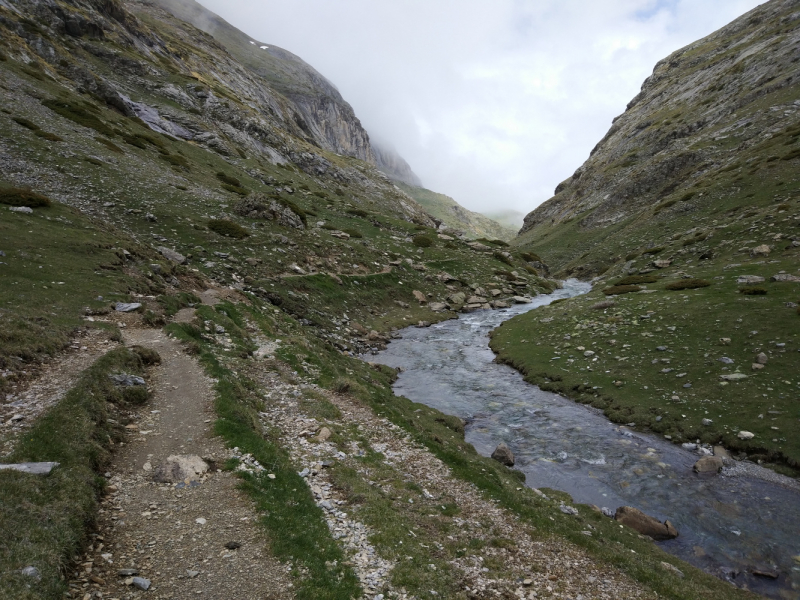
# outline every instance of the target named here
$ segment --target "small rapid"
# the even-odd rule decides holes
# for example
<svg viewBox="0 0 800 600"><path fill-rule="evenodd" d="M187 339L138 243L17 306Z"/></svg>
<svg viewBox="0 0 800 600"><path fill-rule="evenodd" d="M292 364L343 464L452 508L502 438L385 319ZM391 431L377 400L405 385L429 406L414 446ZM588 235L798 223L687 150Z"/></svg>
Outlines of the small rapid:
<svg viewBox="0 0 800 600"><path fill-rule="evenodd" d="M612 509L629 504L662 520L669 519L681 533L677 539L658 543L665 550L717 576L767 596L777 598L800 598L800 484L750 463L738 463L714 477L696 475L691 468L699 456L652 433L642 433L610 422L602 412L526 383L517 371L496 362L488 345L490 332L507 319L559 299L588 292L589 284L568 279L563 288L549 295L536 297L532 303L501 310L481 310L426 328L408 328L373 360L403 370L394 386L395 393L466 420L466 438L482 455L489 455L500 441L509 444L516 457L516 467L527 475L527 485L557 489L571 494L575 501ZM777 574L776 579L752 573Z"/></svg>

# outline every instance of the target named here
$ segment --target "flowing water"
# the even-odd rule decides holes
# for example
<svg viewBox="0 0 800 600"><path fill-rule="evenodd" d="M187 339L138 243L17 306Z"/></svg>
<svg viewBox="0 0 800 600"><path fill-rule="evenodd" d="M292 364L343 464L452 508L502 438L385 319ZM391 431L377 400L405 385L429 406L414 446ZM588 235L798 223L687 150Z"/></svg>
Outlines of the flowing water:
<svg viewBox="0 0 800 600"><path fill-rule="evenodd" d="M500 441L508 444L516 456L516 467L526 474L529 486L552 488L570 493L576 502L612 508L630 504L662 520L669 519L681 533L677 539L659 543L663 549L711 573L762 594L776 598L800 598L800 562L800 525L800 487L797 482L744 462L718 476L700 476L691 471L698 454L675 445L654 434L642 433L611 423L601 412L529 384L513 368L493 362L494 355L488 346L488 333L508 318L558 299L587 292L590 285L569 279L562 290L535 298L533 303L502 310L481 310L426 328L408 328L373 360L404 369L394 386L395 393L466 420L466 438L482 455L489 455ZM751 574L755 570L779 572L777 581Z"/></svg>

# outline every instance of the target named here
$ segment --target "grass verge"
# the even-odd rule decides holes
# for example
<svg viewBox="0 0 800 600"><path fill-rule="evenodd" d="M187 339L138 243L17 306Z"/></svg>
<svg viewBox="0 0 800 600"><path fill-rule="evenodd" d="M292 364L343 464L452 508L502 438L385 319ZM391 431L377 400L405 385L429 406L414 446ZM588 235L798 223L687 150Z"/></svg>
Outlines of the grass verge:
<svg viewBox="0 0 800 600"><path fill-rule="evenodd" d="M83 542L87 527L93 521L104 480L97 474L108 458L112 442L118 438L118 431L109 419L119 406L131 400L141 403L142 397L128 398L130 388L117 388L107 375L121 372L142 375L144 370L143 359L135 352L121 347L107 353L84 372L75 386L20 439L16 450L3 462L60 462L49 476L39 476L7 471L0 472L0 549L1 597L19 600L61 598L66 589L63 574ZM40 582L21 574L20 570L27 566L35 566L42 576Z"/></svg>

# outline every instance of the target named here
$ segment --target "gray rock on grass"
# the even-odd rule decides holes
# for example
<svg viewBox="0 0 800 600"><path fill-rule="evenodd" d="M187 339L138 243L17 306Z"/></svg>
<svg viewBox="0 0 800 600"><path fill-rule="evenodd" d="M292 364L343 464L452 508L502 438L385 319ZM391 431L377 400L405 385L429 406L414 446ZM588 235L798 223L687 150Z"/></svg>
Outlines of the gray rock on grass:
<svg viewBox="0 0 800 600"><path fill-rule="evenodd" d="M137 310L142 307L142 303L129 303L117 302L114 308L116 312L133 312Z"/></svg>
<svg viewBox="0 0 800 600"><path fill-rule="evenodd" d="M679 533L668 520L662 523L655 518L633 507L624 506L618 508L615 514L615 519L622 524L630 527L640 533L659 541L673 539L678 537Z"/></svg>
<svg viewBox="0 0 800 600"><path fill-rule="evenodd" d="M39 475L48 475L54 468L58 467L60 463L56 462L29 462L23 463L0 464L0 470L10 470L25 473Z"/></svg>

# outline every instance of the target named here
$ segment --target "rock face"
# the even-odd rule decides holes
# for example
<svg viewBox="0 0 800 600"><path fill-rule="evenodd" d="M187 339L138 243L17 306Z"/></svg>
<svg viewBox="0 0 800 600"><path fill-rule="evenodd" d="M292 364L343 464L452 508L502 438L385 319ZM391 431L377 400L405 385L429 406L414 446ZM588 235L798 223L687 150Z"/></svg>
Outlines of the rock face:
<svg viewBox="0 0 800 600"><path fill-rule="evenodd" d="M284 226L299 229L305 229L305 224L301 212L289 204L277 198L270 198L262 194L254 194L236 203L233 211L242 216L255 219L262 219L274 221Z"/></svg>
<svg viewBox="0 0 800 600"><path fill-rule="evenodd" d="M165 483L175 483L189 481L196 481L209 470L209 465L197 455L173 455L168 457L166 461L157 467L154 473L153 479L158 482Z"/></svg>
<svg viewBox="0 0 800 600"><path fill-rule="evenodd" d="M515 459L513 453L508 446L504 443L500 443L492 453L491 458L509 467L515 465Z"/></svg>
<svg viewBox="0 0 800 600"><path fill-rule="evenodd" d="M615 515L615 519L622 524L630 527L642 534L650 537L656 540L667 540L676 538L679 534L669 521L662 523L656 519L635 508L624 506L617 509Z"/></svg>

